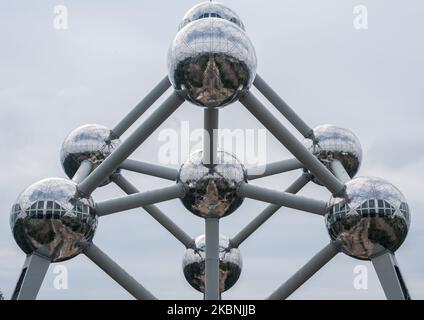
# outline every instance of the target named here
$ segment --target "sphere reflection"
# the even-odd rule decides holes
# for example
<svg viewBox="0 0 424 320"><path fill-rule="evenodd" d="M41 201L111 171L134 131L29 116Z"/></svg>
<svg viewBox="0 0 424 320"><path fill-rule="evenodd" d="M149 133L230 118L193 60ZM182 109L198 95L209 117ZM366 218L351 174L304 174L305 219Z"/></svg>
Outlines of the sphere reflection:
<svg viewBox="0 0 424 320"><path fill-rule="evenodd" d="M102 163L104 159L110 155L122 142L118 139L113 137L111 130L103 126L94 124L88 124L80 127L74 130L68 135L63 143L61 150L61 163L64 170L68 177L72 179L83 161L88 160L92 163L93 169ZM102 183L102 186L110 183L110 179L108 179Z"/></svg>
<svg viewBox="0 0 424 320"><path fill-rule="evenodd" d="M239 17L231 10L221 4L213 3L206 3L192 9L186 16L181 24L181 28L171 45L168 56L168 66L169 78L175 90L185 99L199 106L214 108L225 106L235 101L250 88L256 75L257 58L254 48L246 33Z"/></svg>
<svg viewBox="0 0 424 320"><path fill-rule="evenodd" d="M339 239L343 241L342 249L345 253L356 258L363 259L368 259L386 250L394 252L401 246L407 235L410 223L410 214L408 205L404 196L398 189L388 182L378 178L370 177L358 177L346 183L346 194L342 197L331 197L326 216L326 226L332 239Z"/></svg>
<svg viewBox="0 0 424 320"><path fill-rule="evenodd" d="M232 287L238 280L242 269L242 260L240 250L236 248L229 248L229 240L227 237L220 235L219 246L219 284L221 293L226 291ZM203 235L197 238L195 242L196 249L187 249L183 259L183 271L186 279L192 287L199 291L204 293L205 285L205 236Z"/></svg>
<svg viewBox="0 0 424 320"><path fill-rule="evenodd" d="M218 151L217 154L216 164L212 166L206 166L203 162L203 151L196 151L190 158L181 168L177 180L185 186L187 191L185 197L181 199L183 204L188 210L197 215L204 218L211 217L221 218L234 212L242 203L244 198L240 197L237 192L240 184L247 181L246 172L243 166L235 156L223 151Z"/></svg>
<svg viewBox="0 0 424 320"><path fill-rule="evenodd" d="M97 218L94 212L94 204L91 198L85 198L80 195L74 182L66 179L56 178L42 180L32 185L19 195L12 208L10 219L11 228L15 239L20 248L27 254L37 251L41 255L55 262L67 260L77 255L82 251L81 242L88 242L92 240L97 226Z"/></svg>
<svg viewBox="0 0 424 320"><path fill-rule="evenodd" d="M360 142L354 133L347 129L338 127L333 125L323 125L315 128L314 131L315 142L311 139L305 139L304 143L308 150L312 153L332 172L331 164L334 159L340 161L348 174L352 178L356 175L360 167L362 160L362 148ZM313 182L320 183L315 178Z"/></svg>

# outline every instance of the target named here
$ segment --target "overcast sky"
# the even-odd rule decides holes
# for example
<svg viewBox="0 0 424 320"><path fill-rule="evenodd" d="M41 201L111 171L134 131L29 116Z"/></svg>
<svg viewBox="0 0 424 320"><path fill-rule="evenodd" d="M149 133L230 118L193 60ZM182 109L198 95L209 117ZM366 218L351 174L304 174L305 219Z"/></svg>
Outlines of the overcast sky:
<svg viewBox="0 0 424 320"><path fill-rule="evenodd" d="M423 195L424 137L423 116L424 86L423 77L424 47L421 40L424 27L424 3L419 0L401 1L387 0L288 0L280 1L234 0L225 2L241 16L257 52L259 74L312 126L329 123L349 128L359 136L365 157L359 174L383 177L396 185L407 197L412 213L411 229L407 239L396 254L413 299L424 298L424 260L422 246L424 239ZM9 225L10 208L19 193L32 183L47 177L64 176L59 161L59 150L64 137L74 128L87 123L97 123L112 127L166 74L166 54L184 13L198 2L189 0L123 1L12 1L0 0L0 192L0 289L10 298L25 257L12 238ZM94 242L159 298L198 299L203 298L186 283L180 266L184 248L154 220L140 209L101 218ZM244 265L240 281L223 296L229 299L261 299L266 297L330 241L322 218L298 211L282 209L241 247ZM290 297L298 299L383 299L384 295L371 264L340 254ZM53 285L54 265L50 268L39 295L40 299L127 299L132 297L82 255L63 264L68 268L69 286L68 290L56 290ZM231 237L259 213L267 204L246 200L238 211L221 222L221 233ZM185 210L178 200L159 205L163 210L193 237L203 234L203 221ZM220 111L220 127L225 128L262 128L238 102ZM202 110L186 102L160 129L178 129L182 121L189 121L192 129L202 127ZM159 130L131 157L156 163ZM255 181L259 185L282 190L298 176L299 171ZM353 7L365 4L369 12L369 29L358 31L353 28ZM269 134L266 156L270 162L288 158L290 154ZM125 174L141 191L171 184L145 176ZM355 290L353 269L358 265L367 265L369 273L369 290ZM55 5L66 5L69 13L69 30L53 29ZM119 189L111 185L94 192L95 201L123 195ZM301 194L328 201L329 192L310 183Z"/></svg>

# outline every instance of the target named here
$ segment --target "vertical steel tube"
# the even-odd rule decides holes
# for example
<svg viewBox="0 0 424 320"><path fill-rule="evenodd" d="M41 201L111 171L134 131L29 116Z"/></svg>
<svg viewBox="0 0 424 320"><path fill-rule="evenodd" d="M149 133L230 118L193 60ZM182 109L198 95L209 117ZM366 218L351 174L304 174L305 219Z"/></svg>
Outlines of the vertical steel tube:
<svg viewBox="0 0 424 320"><path fill-rule="evenodd" d="M203 163L208 166L213 166L216 160L217 150L217 139L219 120L219 109L205 108L204 111L204 135L203 142L204 146L203 151Z"/></svg>
<svg viewBox="0 0 424 320"><path fill-rule="evenodd" d="M215 218L206 218L205 221L205 238L206 242L205 255L205 300L220 300L219 279L219 219Z"/></svg>

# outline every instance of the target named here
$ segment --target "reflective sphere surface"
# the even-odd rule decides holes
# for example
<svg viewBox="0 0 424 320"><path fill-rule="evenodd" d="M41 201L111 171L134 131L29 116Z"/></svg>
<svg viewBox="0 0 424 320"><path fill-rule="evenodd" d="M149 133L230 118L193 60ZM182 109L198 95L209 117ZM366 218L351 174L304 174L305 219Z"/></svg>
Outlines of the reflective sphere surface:
<svg viewBox="0 0 424 320"><path fill-rule="evenodd" d="M243 182L247 182L246 172L243 166L235 156L223 151L218 151L215 166L206 166L203 162L203 151L197 151L191 155L190 159L181 167L177 181L185 186L187 191L185 197L181 199L183 204L188 210L197 215L204 218L211 217L220 218L228 215L235 211L242 203L244 198L240 197L237 193L239 185Z"/></svg>
<svg viewBox="0 0 424 320"><path fill-rule="evenodd" d="M245 28L240 18L237 13L225 5L221 3L217 2L212 2L208 1L199 4L190 9L185 15L179 27L179 31L180 30L187 25L192 22L198 20L208 18L220 18L226 20L235 24L245 31Z"/></svg>
<svg viewBox="0 0 424 320"><path fill-rule="evenodd" d="M171 83L178 94L185 99L199 106L214 108L225 106L235 101L250 88L256 75L257 61L255 50L245 31L241 28L242 24L238 17L228 9L228 16L219 10L200 10L194 9L193 13L189 13L186 19L171 45L168 55L168 72ZM207 3L205 7L210 6L221 9L226 8L221 5ZM224 17L232 17L234 22Z"/></svg>
<svg viewBox="0 0 424 320"><path fill-rule="evenodd" d="M227 237L220 235L219 250L219 273L220 293L224 292L231 288L238 280L242 269L242 260L240 250L236 248L229 249L229 240ZM183 271L186 279L192 287L201 292L204 292L205 286L205 236L203 235L197 238L195 242L196 249L187 249L183 259Z"/></svg>
<svg viewBox="0 0 424 320"><path fill-rule="evenodd" d="M354 133L349 130L332 125L323 125L317 127L314 129L315 143L310 139L305 139L304 143L308 150L312 153L331 171L331 163L334 159L340 161L346 170L349 176L352 178L356 175L360 167L362 160L362 148L359 140ZM319 183L315 178L314 182Z"/></svg>
<svg viewBox="0 0 424 320"><path fill-rule="evenodd" d="M369 177L358 177L346 183L346 193L344 197L332 197L329 203L328 210L326 216L326 226L332 239L339 239L343 241L342 249L344 253L359 259L368 259L386 250L394 252L401 246L407 235L410 223L410 213L408 205L404 196L396 187L386 181L379 178Z"/></svg>
<svg viewBox="0 0 424 320"><path fill-rule="evenodd" d="M103 126L94 124L89 124L77 128L68 135L63 143L61 150L61 164L67 176L72 179L83 161L88 159L93 165L93 169L100 165L105 158L107 157L120 145L121 141L113 137L111 130ZM109 179L101 184L104 185L110 182Z"/></svg>
<svg viewBox="0 0 424 320"><path fill-rule="evenodd" d="M83 198L79 195L76 184L70 180L58 178L50 178L38 182L32 185L19 195L12 208L10 219L11 228L15 239L20 248L27 254L31 253L36 251L53 262L57 262L69 259L79 254L82 250L80 242L92 241L97 225L97 218L94 212L94 204L92 198Z"/></svg>

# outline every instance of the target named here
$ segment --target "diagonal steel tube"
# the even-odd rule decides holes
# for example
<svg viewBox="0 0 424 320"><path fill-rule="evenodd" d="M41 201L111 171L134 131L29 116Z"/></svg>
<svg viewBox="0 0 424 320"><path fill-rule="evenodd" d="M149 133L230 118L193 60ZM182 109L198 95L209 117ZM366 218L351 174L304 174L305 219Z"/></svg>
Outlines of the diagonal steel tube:
<svg viewBox="0 0 424 320"><path fill-rule="evenodd" d="M386 296L388 300L410 300L411 298L409 292L401 274L400 269L394 254L386 250L385 252L377 256L371 258L374 267L382 287Z"/></svg>
<svg viewBox="0 0 424 320"><path fill-rule="evenodd" d="M203 163L207 166L211 166L216 162L217 150L217 137L218 131L217 133L219 122L219 109L205 108L204 111L204 127L203 150Z"/></svg>
<svg viewBox="0 0 424 320"><path fill-rule="evenodd" d="M254 85L262 94L290 123L306 138L313 138L314 133L312 128L309 127L303 120L273 89L257 74L254 81Z"/></svg>
<svg viewBox="0 0 424 320"><path fill-rule="evenodd" d="M93 167L92 163L88 160L84 160L81 164L77 171L73 177L72 180L77 184L84 180L90 173Z"/></svg>
<svg viewBox="0 0 424 320"><path fill-rule="evenodd" d="M130 275L109 257L100 249L93 243L87 245L85 249L84 254L101 269L120 285L134 297L139 300L158 300L151 293L140 284Z"/></svg>
<svg viewBox="0 0 424 320"><path fill-rule="evenodd" d="M157 221L166 229L178 240L187 248L194 248L194 239L192 238L178 226L167 216L163 213L160 209L153 205L149 205L141 207L146 211ZM112 178L115 183L127 194L135 194L140 191L133 185L123 176L120 174L115 174Z"/></svg>
<svg viewBox="0 0 424 320"><path fill-rule="evenodd" d="M19 278L11 298L11 300L35 300L41 287L46 273L48 269L50 264L49 260L34 253L27 256Z"/></svg>
<svg viewBox="0 0 424 320"><path fill-rule="evenodd" d="M282 173L294 170L304 168L303 164L297 159L287 159L289 160L284 160L267 164L263 166L249 168L247 171L248 179L249 181Z"/></svg>
<svg viewBox="0 0 424 320"><path fill-rule="evenodd" d="M173 181L176 181L178 176L178 170L158 165L150 163L143 162L129 159L127 159L120 165L120 169L122 169L139 173L157 177Z"/></svg>
<svg viewBox="0 0 424 320"><path fill-rule="evenodd" d="M308 212L320 215L324 215L326 212L327 206L326 202L308 198L300 196L285 192L281 192L257 186L251 185L247 183L242 183L239 188L239 194L244 197L261 201L266 202L272 203L277 205Z"/></svg>
<svg viewBox="0 0 424 320"><path fill-rule="evenodd" d="M277 120L274 116L252 93L248 93L239 101L274 135L297 159L305 165L305 167L310 170L313 175L335 195L339 195L345 188L344 184L337 179L315 156L310 153L302 143L298 141L294 135L290 131L285 128L281 122Z"/></svg>
<svg viewBox="0 0 424 320"><path fill-rule="evenodd" d="M112 131L114 136L118 138L132 126L156 101L170 88L171 84L169 80L168 76L166 76L153 88L141 102L136 106L116 125Z"/></svg>
<svg viewBox="0 0 424 320"><path fill-rule="evenodd" d="M333 160L331 164L331 168L334 174L338 179L344 183L345 183L351 180L351 178L345 169L342 163L338 160Z"/></svg>
<svg viewBox="0 0 424 320"><path fill-rule="evenodd" d="M251 235L261 226L274 214L282 207L276 204L272 204L267 207L253 220L245 227L233 238L230 241L231 246L237 248ZM304 173L292 184L284 192L295 194L299 192L311 179L310 175Z"/></svg>
<svg viewBox="0 0 424 320"><path fill-rule="evenodd" d="M185 194L185 187L181 184L177 184L169 187L133 194L127 196L104 201L97 202L95 205L95 211L98 216L103 216L118 212L120 212L137 208L152 204L171 200L183 197Z"/></svg>
<svg viewBox="0 0 424 320"><path fill-rule="evenodd" d="M128 158L166 119L184 102L174 91L163 104L156 110L145 121L108 157L83 181L78 186L80 191L85 194L89 195L120 166L122 162Z"/></svg>
<svg viewBox="0 0 424 320"><path fill-rule="evenodd" d="M340 251L341 242L337 241L330 243L320 251L306 264L272 294L266 300L284 300L300 287L316 273L333 258L337 255Z"/></svg>

